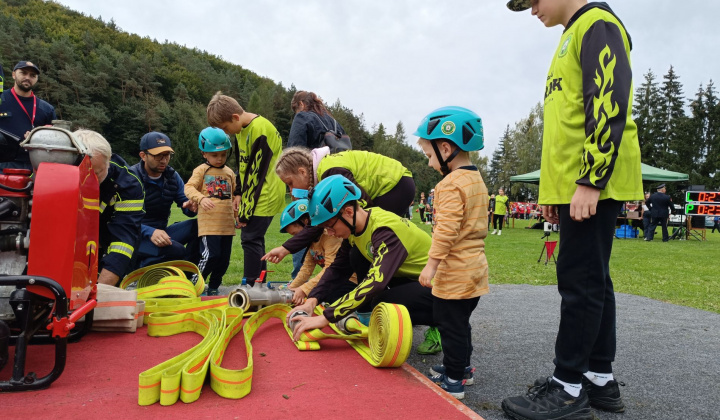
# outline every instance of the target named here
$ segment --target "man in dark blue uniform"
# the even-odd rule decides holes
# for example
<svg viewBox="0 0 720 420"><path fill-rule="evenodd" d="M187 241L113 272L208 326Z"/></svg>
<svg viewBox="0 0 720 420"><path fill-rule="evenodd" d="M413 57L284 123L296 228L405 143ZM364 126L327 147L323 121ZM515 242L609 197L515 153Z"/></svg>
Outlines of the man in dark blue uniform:
<svg viewBox="0 0 720 420"><path fill-rule="evenodd" d="M28 152L18 145L33 128L51 124L53 119L57 119L54 108L48 103L36 97L33 90L38 81L40 70L36 65L29 61L20 61L14 68L12 75L15 86L2 92L0 96L0 128L11 135L0 135L0 168L19 168L32 169Z"/></svg>
<svg viewBox="0 0 720 420"><path fill-rule="evenodd" d="M115 286L122 277L129 272L132 257L140 237L140 229L144 214L144 192L142 183L129 169L125 161L119 156L112 153L109 143L98 133L88 130L79 130L73 133L78 140L85 145L91 158L91 163L100 185L100 195L99 254L100 258L98 282Z"/></svg>
<svg viewBox="0 0 720 420"><path fill-rule="evenodd" d="M665 184L662 184L657 187L657 192L651 195L647 202L651 215L651 220L645 240L648 241L652 241L654 237L654 231L658 224L660 224L662 228L663 242L667 242L669 238L667 225L670 212L672 205L672 200L666 193Z"/></svg>
<svg viewBox="0 0 720 420"><path fill-rule="evenodd" d="M168 227L168 222L173 202L183 209L183 213L189 217L195 217L198 205L189 200L184 193L184 183L181 177L169 164L174 153L170 138L165 134L158 132L150 132L141 137L139 157L143 160L129 168L141 181L145 190L145 213L141 227L141 238L137 248L138 268L166 261L177 260L188 260L196 263L199 259L197 223L196 219L175 223Z"/></svg>

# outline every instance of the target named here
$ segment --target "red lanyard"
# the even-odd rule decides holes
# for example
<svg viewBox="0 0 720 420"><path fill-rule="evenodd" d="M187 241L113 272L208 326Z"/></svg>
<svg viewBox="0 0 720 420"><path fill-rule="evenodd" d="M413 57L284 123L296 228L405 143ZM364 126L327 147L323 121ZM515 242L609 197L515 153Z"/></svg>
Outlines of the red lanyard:
<svg viewBox="0 0 720 420"><path fill-rule="evenodd" d="M33 97L33 111L32 118L30 115L27 110L23 104L20 100L15 91L14 87L10 89L11 91L18 103L22 108L30 120L32 126L34 129L34 120L36 115L36 111L37 99L33 92L31 92L31 96Z"/></svg>

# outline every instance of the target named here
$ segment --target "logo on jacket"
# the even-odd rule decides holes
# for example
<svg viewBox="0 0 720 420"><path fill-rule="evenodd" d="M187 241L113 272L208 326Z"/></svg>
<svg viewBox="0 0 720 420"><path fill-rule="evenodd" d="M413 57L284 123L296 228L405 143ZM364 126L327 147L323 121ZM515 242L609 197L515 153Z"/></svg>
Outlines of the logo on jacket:
<svg viewBox="0 0 720 420"><path fill-rule="evenodd" d="M573 36L572 32L571 34L569 34L565 40L562 45L559 53L558 56L560 58L564 57L567 53L568 48L570 43Z"/></svg>

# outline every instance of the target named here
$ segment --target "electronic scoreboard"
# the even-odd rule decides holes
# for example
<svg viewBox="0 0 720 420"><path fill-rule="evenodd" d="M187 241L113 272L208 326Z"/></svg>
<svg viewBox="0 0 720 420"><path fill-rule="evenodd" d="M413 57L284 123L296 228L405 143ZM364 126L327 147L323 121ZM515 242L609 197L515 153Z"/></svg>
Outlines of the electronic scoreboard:
<svg viewBox="0 0 720 420"><path fill-rule="evenodd" d="M720 216L720 192L694 191L686 191L686 201L687 203L685 207L686 214L689 216L695 215L700 216Z"/></svg>

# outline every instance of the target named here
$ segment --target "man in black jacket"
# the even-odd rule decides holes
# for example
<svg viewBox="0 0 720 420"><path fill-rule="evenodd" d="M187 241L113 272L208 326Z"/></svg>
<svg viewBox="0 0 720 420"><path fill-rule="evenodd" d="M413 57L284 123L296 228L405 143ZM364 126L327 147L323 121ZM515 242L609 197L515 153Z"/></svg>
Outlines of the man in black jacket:
<svg viewBox="0 0 720 420"><path fill-rule="evenodd" d="M150 132L141 137L139 157L143 160L129 168L143 183L145 191L145 215L142 221L140 241L137 248L137 261L135 265L139 268L165 261L178 260L186 260L197 263L199 259L197 243L197 219L191 219L168 226L168 222L173 202L183 209L185 216L192 217L196 216L197 205L188 199L184 192L184 183L181 177L169 164L174 152L171 141L167 135L159 132Z"/></svg>
<svg viewBox="0 0 720 420"><path fill-rule="evenodd" d="M665 184L662 184L657 187L657 192L651 195L647 202L651 216L651 222L649 227L645 236L645 241L652 241L654 237L654 231L658 224L660 224L662 228L663 242L667 242L669 239L668 231L667 227L669 215L672 207L672 200L666 193Z"/></svg>

